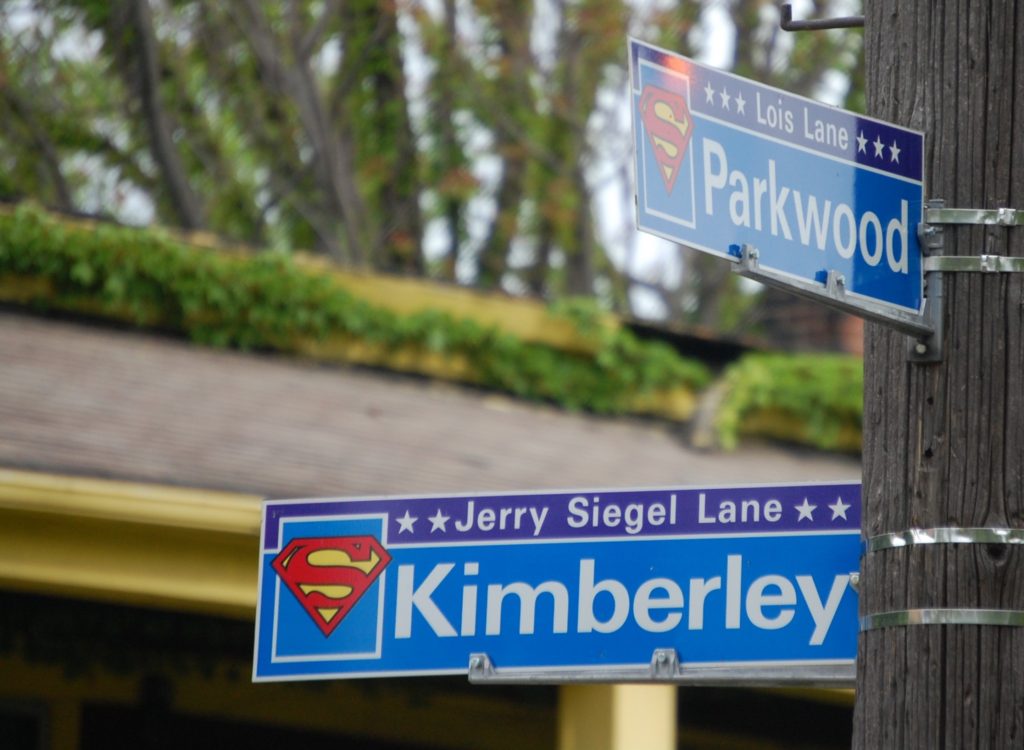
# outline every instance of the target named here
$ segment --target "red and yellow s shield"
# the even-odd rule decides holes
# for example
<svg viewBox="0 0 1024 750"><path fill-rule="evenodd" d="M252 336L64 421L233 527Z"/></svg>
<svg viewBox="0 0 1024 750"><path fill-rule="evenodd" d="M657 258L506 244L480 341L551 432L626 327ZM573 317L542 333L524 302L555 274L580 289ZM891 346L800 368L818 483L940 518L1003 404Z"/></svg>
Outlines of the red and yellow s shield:
<svg viewBox="0 0 1024 750"><path fill-rule="evenodd" d="M693 121L684 97L679 94L648 84L643 89L639 105L645 130L651 142L657 163L668 192L671 193L693 132Z"/></svg>
<svg viewBox="0 0 1024 750"><path fill-rule="evenodd" d="M357 536L310 538L297 538L290 541L273 560L272 566L325 636L329 636L376 580L392 558L377 539L369 535Z"/></svg>

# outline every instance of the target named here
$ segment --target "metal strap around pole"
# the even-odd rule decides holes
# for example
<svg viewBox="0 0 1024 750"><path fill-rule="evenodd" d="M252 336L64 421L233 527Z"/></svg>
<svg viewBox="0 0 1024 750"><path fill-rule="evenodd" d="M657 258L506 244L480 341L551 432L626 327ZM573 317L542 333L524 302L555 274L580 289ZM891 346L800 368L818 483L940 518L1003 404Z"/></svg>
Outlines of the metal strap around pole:
<svg viewBox="0 0 1024 750"><path fill-rule="evenodd" d="M1024 627L1024 611L1018 610L983 609L933 608L923 608L892 611L867 615L860 618L860 631L863 632L885 628L930 625L975 625L1017 627Z"/></svg>
<svg viewBox="0 0 1024 750"><path fill-rule="evenodd" d="M919 545L944 544L1024 544L1024 529L966 527L940 527L938 528L916 529L887 533L868 538L863 543L863 553L869 553L881 550Z"/></svg>
<svg viewBox="0 0 1024 750"><path fill-rule="evenodd" d="M1024 211L1011 208L983 209L932 207L926 206L924 210L924 220L926 224L957 224L1009 226L1024 225Z"/></svg>
<svg viewBox="0 0 1024 750"><path fill-rule="evenodd" d="M1011 208L982 209L964 208L947 208L943 199L929 199L923 209L923 220L918 226L918 235L924 257L922 259L922 272L926 274L926 304L924 310L931 333L914 334L918 340L912 346L908 355L911 362L926 364L940 362L943 357L944 322L943 309L943 272L957 273L961 272L1000 273L1024 271L1024 259L993 255L965 256L945 256L941 254L944 245L942 231L943 225L955 225L1024 226L1024 211Z"/></svg>
<svg viewBox="0 0 1024 750"><path fill-rule="evenodd" d="M935 205L924 207L924 225L953 225L1024 226L1024 211L1010 208L984 209L950 208ZM1024 258L984 254L976 256L949 256L933 254L923 258L923 271L928 272L968 272L991 273L1024 272Z"/></svg>
<svg viewBox="0 0 1024 750"><path fill-rule="evenodd" d="M936 255L928 256L923 259L923 271L928 272L932 271L947 272L1009 273L1016 272L1024 272L1024 258L982 254L978 256L948 256Z"/></svg>
<svg viewBox="0 0 1024 750"><path fill-rule="evenodd" d="M1018 610L953 608L918 608L870 614L860 618L860 628L862 632L884 628L926 625L978 625L1024 627L1024 611ZM912 529L873 536L863 541L863 553L920 545L951 544L964 544L1013 545L1024 544L1024 529L1014 529L990 527L938 527L925 529Z"/></svg>

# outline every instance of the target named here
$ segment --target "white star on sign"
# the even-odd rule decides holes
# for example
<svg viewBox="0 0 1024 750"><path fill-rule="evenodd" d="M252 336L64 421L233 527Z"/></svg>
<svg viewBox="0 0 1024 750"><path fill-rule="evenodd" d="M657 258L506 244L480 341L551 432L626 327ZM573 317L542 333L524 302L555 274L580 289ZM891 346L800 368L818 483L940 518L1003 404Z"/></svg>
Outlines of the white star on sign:
<svg viewBox="0 0 1024 750"><path fill-rule="evenodd" d="M889 147L891 152L891 161L899 163L899 155L901 150L898 146L896 141L894 140L893 144Z"/></svg>
<svg viewBox="0 0 1024 750"><path fill-rule="evenodd" d="M742 92L736 96L735 101L736 109L737 113L741 114L745 114L745 100L742 96Z"/></svg>
<svg viewBox="0 0 1024 750"><path fill-rule="evenodd" d="M879 136L877 136L873 144L875 150L874 157L882 157L883 153L884 145Z"/></svg>
<svg viewBox="0 0 1024 750"><path fill-rule="evenodd" d="M407 532L412 533L414 532L414 523L419 519L416 517L412 517L408 509L407 509L404 515L396 519L399 525L399 533Z"/></svg>
<svg viewBox="0 0 1024 750"><path fill-rule="evenodd" d="M704 89L706 95L707 103L714 103L714 97L715 93L714 89L709 81Z"/></svg>
<svg viewBox="0 0 1024 750"><path fill-rule="evenodd" d="M866 148L867 140L862 131L860 131L856 139L858 144L858 151L862 153L867 153Z"/></svg>
<svg viewBox="0 0 1024 750"><path fill-rule="evenodd" d="M817 507L816 505L810 504L807 498L805 497L802 504L794 506L798 513L798 522L805 519L813 521L813 512Z"/></svg>
<svg viewBox="0 0 1024 750"><path fill-rule="evenodd" d="M731 97L728 93L727 90L723 89L720 95L722 103L722 107L726 110L729 110L729 104Z"/></svg>
<svg viewBox="0 0 1024 750"><path fill-rule="evenodd" d="M852 505L843 502L841 497L837 497L836 503L827 506L832 510L832 520L835 520L840 517L845 520L849 520L847 518L846 512Z"/></svg>
<svg viewBox="0 0 1024 750"><path fill-rule="evenodd" d="M435 515L427 518L431 523L431 533L440 530L443 532L447 532L446 524L450 517L442 514L441 509L438 509Z"/></svg>

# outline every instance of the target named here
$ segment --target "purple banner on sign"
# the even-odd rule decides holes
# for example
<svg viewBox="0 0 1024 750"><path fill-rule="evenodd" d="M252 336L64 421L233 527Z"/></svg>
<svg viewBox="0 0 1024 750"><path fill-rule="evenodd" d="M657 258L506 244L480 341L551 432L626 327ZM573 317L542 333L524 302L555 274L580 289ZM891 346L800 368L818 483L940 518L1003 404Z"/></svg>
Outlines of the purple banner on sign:
<svg viewBox="0 0 1024 750"><path fill-rule="evenodd" d="M923 142L919 134L906 128L830 106L722 71L692 63L684 58L650 46L634 44L630 46L633 56L675 73L686 75L692 82L692 93L687 105L694 114L718 120L813 151L875 170L917 181L922 180ZM634 76L640 76L638 60L634 58L632 68ZM641 88L637 78L632 82L635 89Z"/></svg>
<svg viewBox="0 0 1024 750"><path fill-rule="evenodd" d="M389 545L503 541L570 540L574 539L791 533L832 531L847 532L860 530L860 483L838 483L813 485L757 486L561 492L302 501L276 503L268 508L263 549L278 549L281 519L348 516L386 516Z"/></svg>

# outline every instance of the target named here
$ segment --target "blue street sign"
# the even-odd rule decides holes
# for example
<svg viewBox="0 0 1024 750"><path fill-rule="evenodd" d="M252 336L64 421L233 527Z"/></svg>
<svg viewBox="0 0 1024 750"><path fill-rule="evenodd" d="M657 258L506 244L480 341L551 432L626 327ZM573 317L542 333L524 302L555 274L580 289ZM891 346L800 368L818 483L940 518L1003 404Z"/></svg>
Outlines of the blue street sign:
<svg viewBox="0 0 1024 750"><path fill-rule="evenodd" d="M922 164L923 134L836 108L726 73L632 39L630 51L638 226L643 231L735 261L748 249L766 275L800 290L835 298L837 283L846 306L892 311L897 316L920 315L923 305L921 252L916 232L923 212Z"/></svg>
<svg viewBox="0 0 1024 750"><path fill-rule="evenodd" d="M402 498L269 501L264 506L254 668L254 681L469 673L471 656L484 657L498 676L566 681L578 679L645 679L655 654L671 652L680 666L669 678L678 681L707 669L740 685L744 674L779 683L807 680L807 668L851 680L856 652L857 598L849 575L860 566L860 486L856 482L819 485L719 487Z"/></svg>

